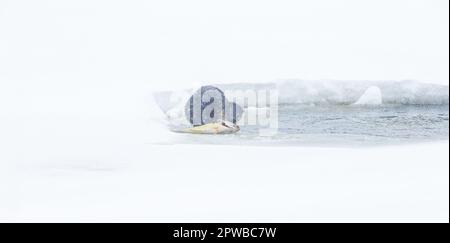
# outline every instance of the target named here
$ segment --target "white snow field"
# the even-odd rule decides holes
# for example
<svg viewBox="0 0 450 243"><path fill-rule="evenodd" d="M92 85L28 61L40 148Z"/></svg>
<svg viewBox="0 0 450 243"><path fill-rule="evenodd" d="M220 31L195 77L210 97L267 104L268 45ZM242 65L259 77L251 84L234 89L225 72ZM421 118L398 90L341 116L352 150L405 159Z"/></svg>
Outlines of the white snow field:
<svg viewBox="0 0 450 243"><path fill-rule="evenodd" d="M1 169L1 184L0 221L39 222L246 222L448 222L449 175L448 160L448 142L444 143L390 148L359 149L303 148L287 147L281 148L225 146L144 145L104 148L107 154L92 154L89 148L73 144L68 151L57 145L58 151L49 159L41 152L35 150L25 156L39 161L24 163L8 170ZM39 150L53 150L48 147L38 146Z"/></svg>
<svg viewBox="0 0 450 243"><path fill-rule="evenodd" d="M147 98L153 91L186 89L205 84L227 84L233 82L270 82L277 79L288 80L279 85L281 103L298 103L308 105L352 105L362 98L356 107L374 107L378 104L448 105L449 63L449 0L331 0L309 1L281 0L235 0L221 1L199 0L134 0L128 1L86 0L68 1L0 0L0 222L449 222L449 137L443 141L392 146L258 146L242 145L180 144L177 135L169 132L161 113ZM347 82L321 82L313 80L355 80L350 86ZM178 106L168 114L177 118ZM393 84L390 80L412 80ZM299 82L298 78L313 82Z"/></svg>
<svg viewBox="0 0 450 243"><path fill-rule="evenodd" d="M23 109L5 109L1 116L0 161L0 221L36 222L264 222L448 222L449 206L449 156L448 141L411 145L355 148L311 147L286 146L282 147L253 146L185 145L173 143L177 136L155 121L160 114L147 105L136 90L121 89L102 93L102 100L96 100L96 92L84 91L83 100L74 105L71 97L42 96L38 98L29 92L22 99ZM28 101L34 101L32 110L25 109Z"/></svg>

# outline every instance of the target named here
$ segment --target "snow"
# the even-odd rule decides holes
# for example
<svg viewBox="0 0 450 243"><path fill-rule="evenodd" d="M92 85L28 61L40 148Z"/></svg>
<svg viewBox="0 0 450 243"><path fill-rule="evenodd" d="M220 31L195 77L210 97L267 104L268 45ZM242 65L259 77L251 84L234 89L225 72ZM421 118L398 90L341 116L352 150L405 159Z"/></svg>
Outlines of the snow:
<svg viewBox="0 0 450 243"><path fill-rule="evenodd" d="M283 147L222 146L204 145L158 145L145 143L138 139L132 142L124 137L114 137L82 139L73 134L56 140L37 141L28 136L29 141L20 141L20 145L1 152L0 162L0 221L35 222L193 222L386 222L448 222L449 205L449 157L448 142L387 147L358 148Z"/></svg>
<svg viewBox="0 0 450 243"><path fill-rule="evenodd" d="M357 102L355 102L355 105L381 105L382 103L382 94L380 88L379 88L376 86L371 86L365 91L363 95L359 98Z"/></svg>
<svg viewBox="0 0 450 243"><path fill-rule="evenodd" d="M273 147L202 145L182 145L176 143L178 134L171 133L164 124L164 115L151 99L148 91L140 86L127 85L115 87L78 91L82 100L49 92L42 88L24 89L22 97L5 94L1 98L17 105L4 109L0 117L0 203L0 221L35 222L96 222L100 221L127 222L135 221L148 222L359 222L387 221L394 222L448 222L449 188L449 156L448 141L402 146L350 148L281 146Z"/></svg>
<svg viewBox="0 0 450 243"><path fill-rule="evenodd" d="M397 222L448 222L449 208L449 141L403 146L362 148L181 145L175 143L177 135L169 132L162 118L164 114L147 97L155 90L176 90L205 84L272 80L285 77L289 78L353 80L395 80L414 79L440 85L425 85L414 82L355 82L350 85L333 82L301 82L294 80L277 85L283 96L281 101L309 104L350 104L356 101L369 86L375 85L381 89L384 102L407 104L448 104L448 1L345 1L281 1L232 1L219 5L210 1L134 1L127 3L102 0L88 1L10 1L0 1L0 193L0 221L33 222L111 222L331 222L335 221L360 222L386 221Z"/></svg>
<svg viewBox="0 0 450 243"><path fill-rule="evenodd" d="M218 84L217 86L225 92L225 94L237 91L255 91L264 90L277 91L279 103L286 104L325 105L377 104L432 105L449 105L449 93L448 84L444 85L432 84L424 82L408 80L398 81L391 80L379 81L367 81L361 80L357 81L345 80L308 80L286 79L280 79L272 82L255 82L251 83L247 82ZM180 89L175 87L172 91L155 92L154 95L158 105L162 110L172 116L182 114L187 98L185 97L189 90ZM236 101L243 107L250 105L238 100Z"/></svg>

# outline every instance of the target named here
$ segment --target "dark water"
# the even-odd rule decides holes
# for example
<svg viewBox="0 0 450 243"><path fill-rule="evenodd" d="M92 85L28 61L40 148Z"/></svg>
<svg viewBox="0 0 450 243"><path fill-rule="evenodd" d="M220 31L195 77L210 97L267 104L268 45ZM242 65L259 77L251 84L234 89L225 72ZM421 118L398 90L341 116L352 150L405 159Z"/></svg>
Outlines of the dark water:
<svg viewBox="0 0 450 243"><path fill-rule="evenodd" d="M252 125L242 125L239 133L227 135L187 135L183 137L181 142L186 143L231 144L277 145L323 145L342 146L365 145L381 145L411 143L445 140L449 140L449 105L392 105L371 107L367 106L319 106L315 107L292 104L279 106L278 117L278 131L272 136L265 136L260 133L260 126Z"/></svg>

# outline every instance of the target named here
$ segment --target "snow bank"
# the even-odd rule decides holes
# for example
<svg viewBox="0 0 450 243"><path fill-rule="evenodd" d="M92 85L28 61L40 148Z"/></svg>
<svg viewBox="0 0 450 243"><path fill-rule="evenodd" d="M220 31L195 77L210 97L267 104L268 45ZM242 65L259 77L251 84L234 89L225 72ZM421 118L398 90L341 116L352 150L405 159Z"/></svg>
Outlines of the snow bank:
<svg viewBox="0 0 450 243"><path fill-rule="evenodd" d="M279 99L280 103L291 103L325 105L346 105L355 103L371 86L376 86L382 95L384 104L427 105L440 105L449 103L449 91L448 86L424 83L413 81L400 81L396 82L392 81L314 81L292 80L278 81L276 85L280 95Z"/></svg>
<svg viewBox="0 0 450 243"><path fill-rule="evenodd" d="M358 100L358 101L353 104L357 105L381 105L382 103L382 94L380 89L376 86L372 86L368 88L364 93Z"/></svg>
<svg viewBox="0 0 450 243"><path fill-rule="evenodd" d="M318 81L292 80L280 80L272 83L241 83L221 84L215 85L226 92L232 92L236 90L275 90L279 92L278 100L280 104L330 105L350 105L358 102L379 103L382 97L382 104L423 105L444 105L449 104L449 90L448 86L410 81ZM191 90L156 92L154 95L158 106L165 112L178 107L182 107L187 100L186 95L193 92ZM245 107L247 104L239 104ZM181 108L178 109L181 115Z"/></svg>

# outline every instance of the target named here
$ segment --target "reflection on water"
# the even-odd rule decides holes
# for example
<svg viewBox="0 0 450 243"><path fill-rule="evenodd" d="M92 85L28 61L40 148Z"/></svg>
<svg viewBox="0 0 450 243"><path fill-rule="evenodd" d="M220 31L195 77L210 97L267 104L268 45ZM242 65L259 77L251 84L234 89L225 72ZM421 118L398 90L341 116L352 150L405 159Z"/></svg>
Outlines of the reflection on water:
<svg viewBox="0 0 450 243"><path fill-rule="evenodd" d="M343 146L397 144L444 140L449 140L449 105L391 105L371 107L347 106L319 106L315 107L292 104L279 105L279 114L278 133L268 138L260 135L258 126L241 126L240 133L225 135L199 135L185 134L180 136L180 143L236 144L267 145L320 145Z"/></svg>

